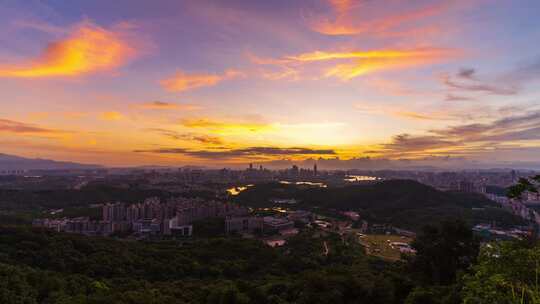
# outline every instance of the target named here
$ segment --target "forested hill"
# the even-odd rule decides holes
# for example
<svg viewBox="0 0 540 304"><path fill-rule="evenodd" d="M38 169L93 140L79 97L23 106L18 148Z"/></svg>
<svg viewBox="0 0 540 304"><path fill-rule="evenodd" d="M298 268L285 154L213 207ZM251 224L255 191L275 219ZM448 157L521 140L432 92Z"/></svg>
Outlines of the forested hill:
<svg viewBox="0 0 540 304"><path fill-rule="evenodd" d="M479 194L450 192L443 192L426 185L410 180L390 180L368 185L354 185L342 187L316 188L308 188L287 184L274 183L260 184L243 191L236 199L239 203L255 207L267 207L275 205L272 200L278 198L293 198L299 201L298 205L293 205L294 208L320 209L344 211L351 210L360 212L361 216L371 221L382 223L390 223L400 227L416 230L427 223L434 223L439 222L446 218L463 218L471 222L488 221L495 221L501 225L525 224L522 220L497 207L496 203Z"/></svg>
<svg viewBox="0 0 540 304"><path fill-rule="evenodd" d="M96 304L115 303L121 304L202 303L212 304L235 303L241 304L304 303L364 303L383 304L401 303L413 286L409 282L408 273L393 271L387 275L382 271L392 271L387 263L366 256L360 244L353 238L344 239L335 233L325 235L306 232L289 239L283 247L272 248L257 240L236 238L201 239L182 242L133 242L18 228L0 227L0 304L25 303L31 304L44 303ZM329 251L326 255L323 250L327 245Z"/></svg>

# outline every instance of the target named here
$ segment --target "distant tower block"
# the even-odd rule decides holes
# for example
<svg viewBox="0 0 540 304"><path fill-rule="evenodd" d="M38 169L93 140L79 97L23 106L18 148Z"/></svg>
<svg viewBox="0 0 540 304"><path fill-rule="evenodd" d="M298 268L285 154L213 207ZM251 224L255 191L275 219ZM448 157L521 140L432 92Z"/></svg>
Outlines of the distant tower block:
<svg viewBox="0 0 540 304"><path fill-rule="evenodd" d="M251 162L249 165L249 169L252 170L253 170L253 165Z"/></svg>
<svg viewBox="0 0 540 304"><path fill-rule="evenodd" d="M313 169L314 175L317 175L318 171L317 170L317 164L314 164Z"/></svg>

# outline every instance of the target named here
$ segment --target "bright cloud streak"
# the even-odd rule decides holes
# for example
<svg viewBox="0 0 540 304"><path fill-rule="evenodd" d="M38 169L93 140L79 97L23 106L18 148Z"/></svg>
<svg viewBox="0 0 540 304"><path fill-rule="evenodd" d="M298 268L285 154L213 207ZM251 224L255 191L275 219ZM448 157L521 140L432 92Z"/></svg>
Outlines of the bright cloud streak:
<svg viewBox="0 0 540 304"><path fill-rule="evenodd" d="M69 37L52 43L47 46L40 57L22 63L11 65L0 65L0 77L31 78L74 76L110 70L117 68L125 63L128 59L134 55L135 50L116 33L85 21L82 25L76 27Z"/></svg>
<svg viewBox="0 0 540 304"><path fill-rule="evenodd" d="M53 135L66 134L65 131L50 129L35 125L22 122L5 119L0 118L0 133L7 133L25 135Z"/></svg>
<svg viewBox="0 0 540 304"><path fill-rule="evenodd" d="M227 70L222 75L217 74L213 74L197 73L189 74L182 71L179 71L173 76L160 81L160 83L165 89L169 91L178 92L190 90L202 87L213 86L223 81L232 79L240 77L243 75L241 72L234 70Z"/></svg>
<svg viewBox="0 0 540 304"><path fill-rule="evenodd" d="M153 102L148 102L138 105L139 108L149 110L181 110L190 111L197 110L201 109L201 107L196 105L190 104L182 104L166 102L158 101L151 101Z"/></svg>
<svg viewBox="0 0 540 304"><path fill-rule="evenodd" d="M116 121L121 120L125 117L120 113L115 111L108 111L110 112L105 112L100 114L100 119L108 121Z"/></svg>
<svg viewBox="0 0 540 304"><path fill-rule="evenodd" d="M197 128L206 129L211 132L217 134L227 134L248 133L252 133L268 131L275 129L274 125L258 122L231 122L214 120L203 118L199 119L187 119L182 121L181 123L184 127L191 128Z"/></svg>
<svg viewBox="0 0 540 304"><path fill-rule="evenodd" d="M305 53L295 56L286 57L292 60L299 61L321 61L337 59L391 59L414 58L427 58L447 56L455 53L456 50L431 48L418 48L420 49L402 50L378 50L362 51L340 52L333 52L317 51L309 53Z"/></svg>
<svg viewBox="0 0 540 304"><path fill-rule="evenodd" d="M426 65L458 58L463 52L456 49L442 48L414 48L412 49L386 49L376 50L339 52L319 51L309 52L291 56L287 56L279 59L262 59L254 57L255 63L276 65L288 68L288 65L293 65L298 64L302 65L320 62L332 65L322 72L323 76L328 77L336 77L342 80L349 80L356 77L370 73L385 70L399 69Z"/></svg>

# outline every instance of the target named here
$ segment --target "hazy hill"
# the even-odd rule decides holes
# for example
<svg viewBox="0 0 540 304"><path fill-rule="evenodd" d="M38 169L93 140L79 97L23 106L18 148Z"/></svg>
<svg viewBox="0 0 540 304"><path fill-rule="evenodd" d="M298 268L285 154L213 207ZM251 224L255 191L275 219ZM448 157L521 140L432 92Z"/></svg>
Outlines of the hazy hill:
<svg viewBox="0 0 540 304"><path fill-rule="evenodd" d="M439 222L446 218L460 218L467 219L473 222L495 221L501 225L524 224L521 219L499 208L496 203L478 194L446 192L440 191L426 185L411 180L391 180L369 185L355 185L337 188L315 188L303 189L295 186L275 183L256 185L241 193L237 198L238 203L258 207L267 207L273 205L271 198L295 198L301 202L294 208L317 208L329 210L334 209L340 211L354 210L359 212L363 218L380 223L391 223L403 228L417 229L428 223Z"/></svg>
<svg viewBox="0 0 540 304"><path fill-rule="evenodd" d="M83 164L71 162L56 161L52 160L36 158L36 159L27 158L5 154L0 153L0 171L15 170L54 170L77 169L86 169L99 168L99 165L87 164Z"/></svg>

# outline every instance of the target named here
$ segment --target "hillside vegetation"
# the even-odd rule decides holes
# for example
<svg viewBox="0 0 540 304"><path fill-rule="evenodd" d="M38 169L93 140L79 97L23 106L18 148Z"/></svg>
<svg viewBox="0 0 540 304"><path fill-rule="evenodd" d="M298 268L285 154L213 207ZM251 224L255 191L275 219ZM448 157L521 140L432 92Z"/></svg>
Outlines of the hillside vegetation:
<svg viewBox="0 0 540 304"><path fill-rule="evenodd" d="M497 204L481 195L472 193L444 192L411 180L390 180L368 185L354 185L343 187L315 188L308 188L287 184L273 183L259 184L240 193L236 199L237 202L254 207L270 207L275 205L272 200L278 198L294 198L300 202L295 205L287 205L288 207L310 209L345 211L350 210L358 211L364 219L381 223L389 223L403 228L417 230L425 224L435 224L449 218L458 218L465 219L470 223L494 221L503 226L526 224L523 220L499 208Z"/></svg>

